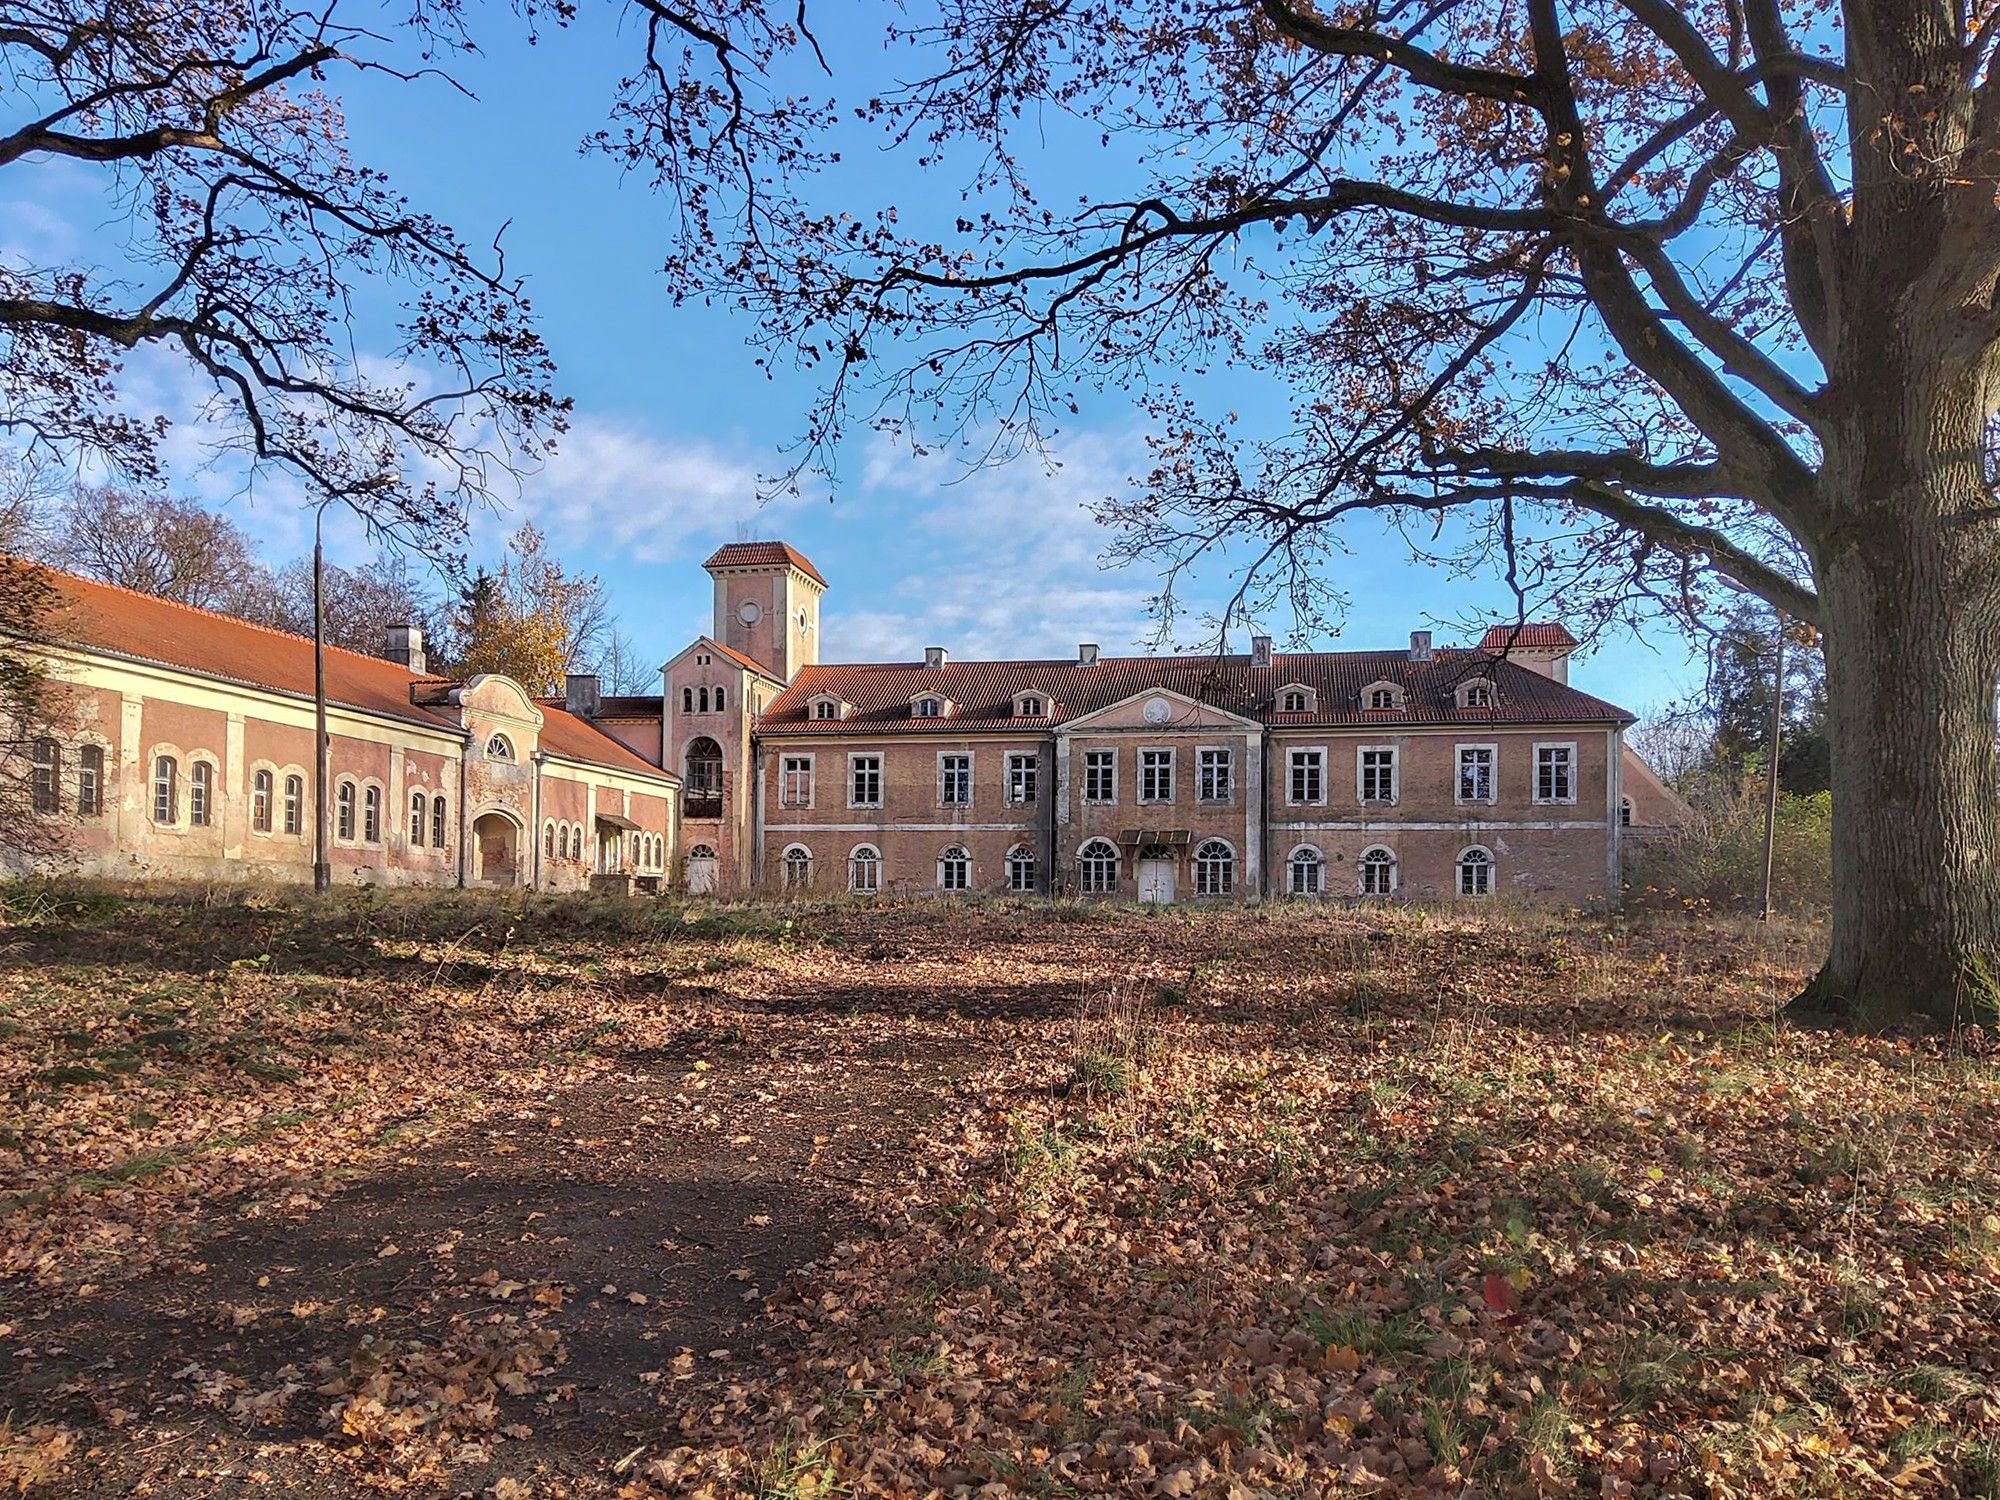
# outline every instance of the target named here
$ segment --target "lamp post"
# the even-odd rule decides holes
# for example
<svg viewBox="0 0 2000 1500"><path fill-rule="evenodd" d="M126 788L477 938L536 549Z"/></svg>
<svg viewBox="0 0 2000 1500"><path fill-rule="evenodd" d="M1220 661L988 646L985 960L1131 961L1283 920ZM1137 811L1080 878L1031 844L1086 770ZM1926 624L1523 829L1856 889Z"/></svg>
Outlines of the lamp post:
<svg viewBox="0 0 2000 1500"><path fill-rule="evenodd" d="M1772 887L1776 817L1780 790L1780 760L1783 727L1785 635L1786 620L1783 612L1778 610L1771 715L1768 739L1768 766L1761 880L1760 920L1768 922L1772 915Z"/></svg>
<svg viewBox="0 0 2000 1500"><path fill-rule="evenodd" d="M330 777L330 747L328 738L324 629L324 568L322 530L326 502L322 501L315 511L315 540L313 556L313 634L315 682L314 887L317 892L329 891L331 883L327 790Z"/></svg>

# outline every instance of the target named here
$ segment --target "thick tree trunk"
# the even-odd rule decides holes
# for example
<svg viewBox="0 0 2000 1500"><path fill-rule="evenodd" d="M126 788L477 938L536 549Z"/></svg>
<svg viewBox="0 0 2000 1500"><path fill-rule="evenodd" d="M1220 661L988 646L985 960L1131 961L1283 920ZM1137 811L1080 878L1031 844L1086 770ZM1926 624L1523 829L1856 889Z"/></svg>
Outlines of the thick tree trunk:
<svg viewBox="0 0 2000 1500"><path fill-rule="evenodd" d="M1870 418L1865 462L1848 464L1832 453L1821 482L1834 488L1848 522L1819 559L1833 770L1833 924L1829 959L1799 1004L1873 1029L1910 1021L1993 1024L2000 990L2000 777L1996 776L1995 688L2000 662L2000 551L1978 460L1977 394L1914 411L1889 388Z"/></svg>

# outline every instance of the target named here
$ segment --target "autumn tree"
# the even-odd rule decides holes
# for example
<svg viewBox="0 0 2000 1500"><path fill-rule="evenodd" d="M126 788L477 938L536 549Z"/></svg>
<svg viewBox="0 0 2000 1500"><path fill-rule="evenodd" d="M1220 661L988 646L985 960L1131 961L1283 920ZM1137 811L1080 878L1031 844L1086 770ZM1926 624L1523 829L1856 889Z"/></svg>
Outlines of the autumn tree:
<svg viewBox="0 0 2000 1500"><path fill-rule="evenodd" d="M517 679L533 693L551 696L563 692L565 673L593 664L613 630L612 614L599 579L570 571L548 551L543 534L526 522L511 536L506 553L496 571L479 570L465 583L449 619L440 668L461 679L481 673L498 673Z"/></svg>
<svg viewBox="0 0 2000 1500"><path fill-rule="evenodd" d="M1239 612L1287 596L1310 621L1324 606L1343 521L1383 515L1426 548L1505 574L1527 610L1560 606L1582 623L1710 611L1718 575L1821 629L1825 643L1836 826L1833 936L1809 1002L1872 1023L1991 1014L2000 966L2000 809L1994 772L1993 688L2000 657L2000 514L1989 482L2000 387L2000 97L1994 7L1929 0L1348 0L1098 0L1028 4L939 0L897 64L908 83L862 107L926 191L908 204L838 212L783 193L816 158L788 137L765 153L786 165L730 199L732 229L669 259L678 293L732 297L759 316L763 341L826 372L807 444L823 450L855 419L978 437L1007 451L1037 442L1093 384L1132 390L1152 416L1158 463L1109 511L1126 553L1175 570L1205 559L1239 569ZM1263 372L1291 392L1290 421L1240 420L1210 403L1206 377L1222 367ZM937 215L939 174L955 167L966 190ZM674 95L662 86L650 98L664 139ZM795 98L781 67L769 72L771 99Z"/></svg>

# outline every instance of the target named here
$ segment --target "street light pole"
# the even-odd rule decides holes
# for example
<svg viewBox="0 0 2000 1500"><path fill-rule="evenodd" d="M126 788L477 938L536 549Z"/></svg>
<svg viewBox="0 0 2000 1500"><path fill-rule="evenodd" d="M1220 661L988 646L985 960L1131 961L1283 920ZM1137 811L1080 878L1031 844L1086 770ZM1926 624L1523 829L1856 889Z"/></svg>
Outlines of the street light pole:
<svg viewBox="0 0 2000 1500"><path fill-rule="evenodd" d="M324 570L322 528L325 505L323 501L315 513L315 541L313 557L313 633L315 682L314 889L319 892L329 891L331 883L327 792L330 775L330 747L328 738L324 629Z"/></svg>
<svg viewBox="0 0 2000 1500"><path fill-rule="evenodd" d="M1776 818L1780 788L1780 758L1782 746L1784 696L1785 616L1781 610L1777 614L1777 624L1771 718L1768 739L1768 768L1761 883L1760 920L1768 922L1772 915L1772 888Z"/></svg>

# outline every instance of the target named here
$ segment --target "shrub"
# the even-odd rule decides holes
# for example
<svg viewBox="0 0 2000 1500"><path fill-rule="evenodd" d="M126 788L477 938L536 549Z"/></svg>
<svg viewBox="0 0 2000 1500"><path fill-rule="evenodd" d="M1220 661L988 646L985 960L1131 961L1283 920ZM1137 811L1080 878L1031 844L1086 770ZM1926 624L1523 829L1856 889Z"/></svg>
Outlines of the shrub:
<svg viewBox="0 0 2000 1500"><path fill-rule="evenodd" d="M1627 883L1629 899L1636 905L1719 910L1754 910L1759 902L1765 804L1761 785L1742 782L1700 788L1691 800L1691 817L1681 829L1648 834L1627 844ZM1831 794L1820 793L1807 796L1780 796L1773 858L1773 901L1775 908L1792 915L1822 915L1830 905Z"/></svg>

